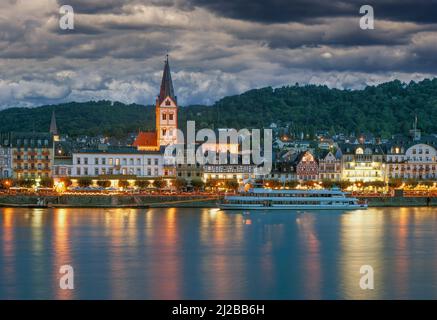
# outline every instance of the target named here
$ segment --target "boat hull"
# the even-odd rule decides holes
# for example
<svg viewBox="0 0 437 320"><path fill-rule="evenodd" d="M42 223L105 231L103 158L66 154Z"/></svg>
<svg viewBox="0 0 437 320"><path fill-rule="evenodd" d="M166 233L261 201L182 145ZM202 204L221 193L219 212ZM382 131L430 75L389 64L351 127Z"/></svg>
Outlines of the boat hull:
<svg viewBox="0 0 437 320"><path fill-rule="evenodd" d="M367 204L341 205L274 205L270 206L241 204L221 204L221 203L217 206L222 210L350 210L367 209Z"/></svg>

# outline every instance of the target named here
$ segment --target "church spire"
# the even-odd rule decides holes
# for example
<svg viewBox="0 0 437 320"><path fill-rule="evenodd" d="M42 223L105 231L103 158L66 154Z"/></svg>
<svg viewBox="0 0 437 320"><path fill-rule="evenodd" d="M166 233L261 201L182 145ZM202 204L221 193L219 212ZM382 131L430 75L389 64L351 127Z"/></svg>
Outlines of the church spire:
<svg viewBox="0 0 437 320"><path fill-rule="evenodd" d="M175 103L177 103L176 98L174 94L174 90L171 75L168 57L167 53L166 57L163 74L160 90L160 92L158 98L158 103L160 104L168 97L172 98Z"/></svg>
<svg viewBox="0 0 437 320"><path fill-rule="evenodd" d="M58 135L58 130L56 121L55 110L53 110L52 113L50 128L50 133L53 135Z"/></svg>

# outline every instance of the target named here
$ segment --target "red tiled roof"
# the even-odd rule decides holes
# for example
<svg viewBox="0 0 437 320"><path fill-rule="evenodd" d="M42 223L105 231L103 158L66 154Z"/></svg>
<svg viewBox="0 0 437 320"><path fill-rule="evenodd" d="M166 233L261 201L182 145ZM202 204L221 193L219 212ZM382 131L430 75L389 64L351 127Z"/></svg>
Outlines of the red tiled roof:
<svg viewBox="0 0 437 320"><path fill-rule="evenodd" d="M139 132L139 133L135 140L133 144L134 147L138 147L157 146L157 133L155 132Z"/></svg>

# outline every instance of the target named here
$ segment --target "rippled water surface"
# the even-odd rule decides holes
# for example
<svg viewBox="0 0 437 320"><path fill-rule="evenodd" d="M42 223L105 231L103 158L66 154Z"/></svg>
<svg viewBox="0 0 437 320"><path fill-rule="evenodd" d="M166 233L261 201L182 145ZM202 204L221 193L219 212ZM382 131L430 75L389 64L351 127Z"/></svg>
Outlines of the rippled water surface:
<svg viewBox="0 0 437 320"><path fill-rule="evenodd" d="M0 208L0 299L270 299L397 299L414 298L437 299L437 208L371 208L365 211L337 212L254 212L247 214L222 212L215 209L146 209L142 210L124 209L16 209ZM61 290L59 286L59 267L68 264L74 269L74 290ZM374 290L362 290L359 285L361 265L371 265L374 271Z"/></svg>

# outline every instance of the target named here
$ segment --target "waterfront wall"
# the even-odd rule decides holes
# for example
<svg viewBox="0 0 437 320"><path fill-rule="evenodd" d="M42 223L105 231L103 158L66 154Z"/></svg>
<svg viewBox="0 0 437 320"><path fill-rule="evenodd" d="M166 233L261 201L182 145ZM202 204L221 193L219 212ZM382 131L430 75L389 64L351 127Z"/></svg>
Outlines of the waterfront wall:
<svg viewBox="0 0 437 320"><path fill-rule="evenodd" d="M42 200L45 205L52 205L58 207L137 207L145 206L156 207L216 207L217 198L205 195L163 196L137 195L117 195L113 196L95 195L90 196L82 195L43 196L31 195L21 195L17 196L7 195L0 195L0 206L4 206L13 205L17 206L36 205ZM426 197L397 197L381 198L373 197L371 198L365 198L368 202L370 207L394 207L417 206L437 206L437 197L429 198L429 204Z"/></svg>
<svg viewBox="0 0 437 320"><path fill-rule="evenodd" d="M32 205L37 205L42 200L45 205L60 207L119 207L128 206L173 207L211 207L215 206L216 198L209 196L158 196L138 195L134 196L124 195L106 196L102 195L84 196L85 195L77 196L73 195L51 196L24 195L16 196L4 195L0 197L0 205L7 206L8 204L21 206Z"/></svg>

